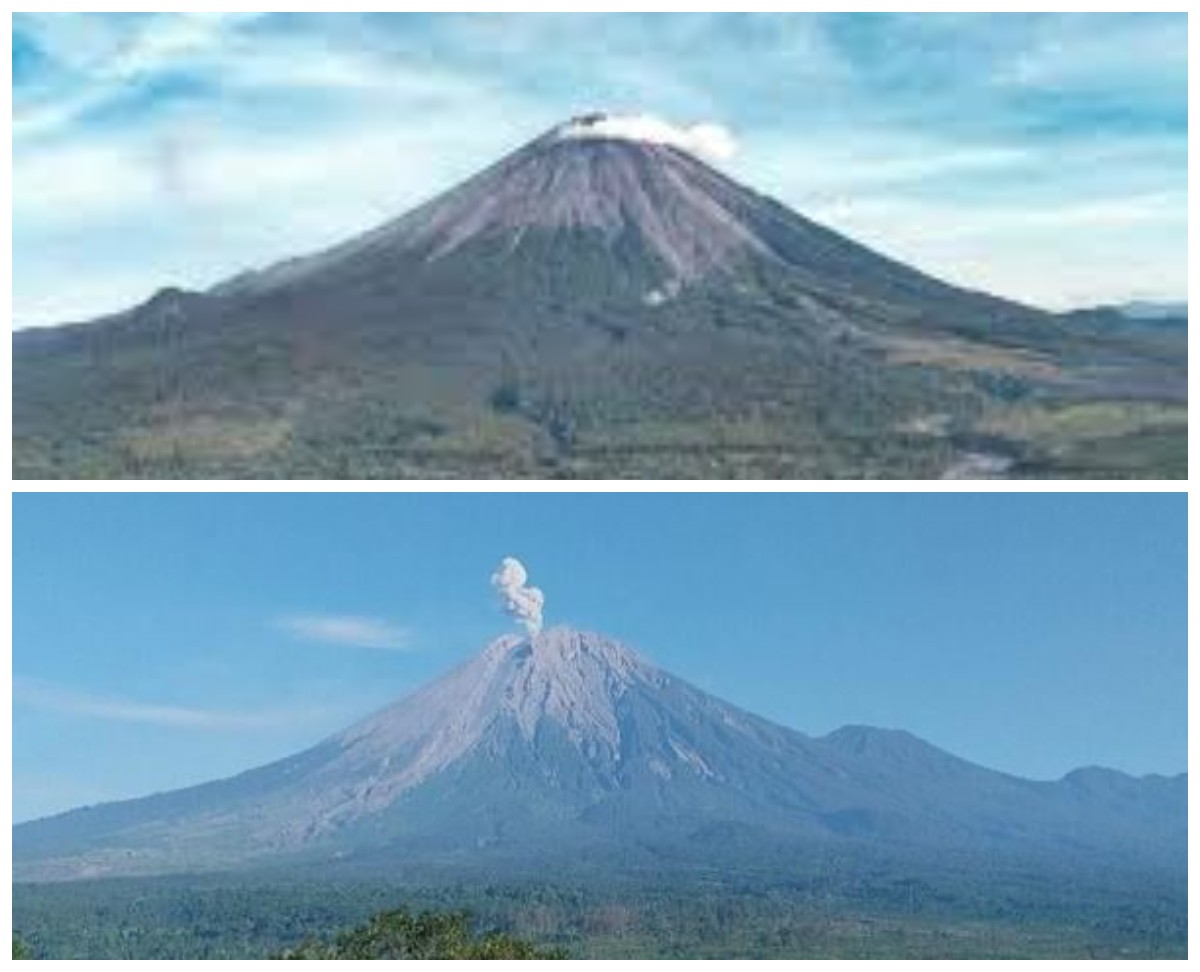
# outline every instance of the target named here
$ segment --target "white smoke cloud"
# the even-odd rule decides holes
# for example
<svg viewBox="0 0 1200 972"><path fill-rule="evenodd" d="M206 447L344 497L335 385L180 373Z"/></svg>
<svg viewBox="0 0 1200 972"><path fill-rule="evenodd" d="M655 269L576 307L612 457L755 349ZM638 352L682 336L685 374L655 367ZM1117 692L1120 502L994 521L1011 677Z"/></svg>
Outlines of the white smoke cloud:
<svg viewBox="0 0 1200 972"><path fill-rule="evenodd" d="M726 161L734 157L739 149L736 140L729 128L713 123L704 123L686 127L677 126L660 118L647 114L622 116L604 115L597 114L570 122L560 130L560 137L567 139L622 139L645 142L673 147L694 155L716 162Z"/></svg>
<svg viewBox="0 0 1200 972"><path fill-rule="evenodd" d="M537 635L542 628L545 598L543 592L538 588L527 586L528 574L522 563L514 558L506 556L491 579L493 585L505 600L506 609L511 616L525 627L530 635Z"/></svg>

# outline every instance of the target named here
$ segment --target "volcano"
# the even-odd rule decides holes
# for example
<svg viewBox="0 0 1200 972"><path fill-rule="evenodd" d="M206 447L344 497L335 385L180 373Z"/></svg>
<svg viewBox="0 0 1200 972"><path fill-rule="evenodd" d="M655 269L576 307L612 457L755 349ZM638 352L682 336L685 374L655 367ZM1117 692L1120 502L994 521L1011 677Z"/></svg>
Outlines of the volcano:
<svg viewBox="0 0 1200 972"><path fill-rule="evenodd" d="M1030 866L1129 868L1175 874L1186 870L1186 776L1134 778L1108 770L1085 769L1052 783L1028 781L972 765L904 732L852 726L816 739L747 713L676 678L612 639L567 628L556 628L528 637L504 636L448 675L307 751L231 779L137 800L87 808L13 828L14 879L32 881L295 867L382 869L395 876L438 865L476 873L519 866L589 871L653 868L662 873L695 865L786 871L822 852L856 856L877 866L893 859L1015 861Z"/></svg>
<svg viewBox="0 0 1200 972"><path fill-rule="evenodd" d="M90 324L17 333L14 342L14 451L17 478L410 478L581 477L934 478L970 468L1052 475L1173 475L1186 467L1186 333L1117 327L1102 314L1057 315L941 282L844 237L743 186L684 149L660 141L618 136L606 115L588 115L561 124L473 178L405 216L331 250L240 275L201 293L166 288L140 307ZM1050 426L1082 430L1074 441L1037 435Z"/></svg>

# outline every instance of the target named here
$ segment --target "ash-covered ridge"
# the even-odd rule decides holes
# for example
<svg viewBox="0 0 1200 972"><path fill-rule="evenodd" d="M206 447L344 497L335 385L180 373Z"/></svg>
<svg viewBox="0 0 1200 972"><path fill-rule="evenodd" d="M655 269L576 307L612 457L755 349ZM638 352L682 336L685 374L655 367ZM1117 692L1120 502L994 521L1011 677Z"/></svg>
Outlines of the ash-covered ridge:
<svg viewBox="0 0 1200 972"><path fill-rule="evenodd" d="M376 804L383 797L393 797L439 772L480 746L491 730L515 725L524 741L532 745L538 733L551 725L577 745L599 745L617 753L621 740L617 707L622 695L637 683L649 689L661 684L663 675L632 651L602 636L557 626L529 637L504 636L442 679L335 737L333 741L345 754L333 771L362 768L371 772ZM396 753L412 754L401 764L392 763ZM386 781L374 771L388 771Z"/></svg>

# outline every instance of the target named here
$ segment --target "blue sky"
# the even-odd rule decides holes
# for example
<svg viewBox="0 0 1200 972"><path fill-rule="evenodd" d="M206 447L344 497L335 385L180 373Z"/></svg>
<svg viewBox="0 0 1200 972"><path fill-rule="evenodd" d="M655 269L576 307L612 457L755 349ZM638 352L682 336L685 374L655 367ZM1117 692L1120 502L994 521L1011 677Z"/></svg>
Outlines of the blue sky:
<svg viewBox="0 0 1200 972"><path fill-rule="evenodd" d="M576 112L596 108L654 113L675 122L716 122L734 131L742 151L724 166L732 175L864 240L958 282L1053 306L1186 295L1187 24L1185 14L697 15L13 14L14 320L16 327L83 318L138 302L163 285L206 286L246 268L331 244L403 211Z"/></svg>
<svg viewBox="0 0 1200 972"><path fill-rule="evenodd" d="M1048 779L1081 765L1102 764L1137 773L1185 771L1187 732L1186 496L1178 494L747 494L705 495L87 494L17 494L14 498L13 790L15 819L219 777L297 751L438 675L512 626L488 584L502 556L520 556L547 597L547 619L617 636L675 674L778 722L818 735L850 722L904 728L984 765Z"/></svg>

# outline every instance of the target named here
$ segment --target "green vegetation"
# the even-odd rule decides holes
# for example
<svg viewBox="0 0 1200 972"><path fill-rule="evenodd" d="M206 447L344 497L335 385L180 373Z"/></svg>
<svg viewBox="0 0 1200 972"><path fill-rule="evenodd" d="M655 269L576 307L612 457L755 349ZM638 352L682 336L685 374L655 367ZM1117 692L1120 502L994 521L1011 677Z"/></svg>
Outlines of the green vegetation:
<svg viewBox="0 0 1200 972"><path fill-rule="evenodd" d="M519 252L466 248L453 259L387 275L386 289L311 296L311 305L268 301L227 313L220 302L196 296L182 319L161 320L152 303L122 322L42 334L19 333L14 346L14 474L16 478L408 479L415 478L940 478L981 438L1014 464L1016 475L1172 477L1186 473L1186 330L1151 333L1037 315L993 322L969 302L913 304L819 290L818 282L758 267L710 286L692 286L658 307L641 299L662 275L650 257L599 241L527 235ZM1036 415L1088 410L1091 420L1046 428ZM1126 420L1144 410L1171 412L1170 422Z"/></svg>
<svg viewBox="0 0 1200 972"><path fill-rule="evenodd" d="M15 960L25 960L34 958L32 952L28 945L24 942L15 934L12 940L12 958Z"/></svg>
<svg viewBox="0 0 1200 972"><path fill-rule="evenodd" d="M368 878L350 881L194 878L126 880L14 886L14 925L39 957L133 959L306 957L454 953L482 957L551 957L565 952L576 958L1020 958L1185 957L1187 949L1186 877L1174 883L1122 874L1106 879L1065 874L1054 880L998 871L964 872L956 877L898 876L885 870L863 871L835 861L824 877L773 880L692 875L665 886L638 879L601 879L585 884L450 882L435 886L404 886Z"/></svg>
<svg viewBox="0 0 1200 972"><path fill-rule="evenodd" d="M1086 402L1032 404L990 414L979 428L1008 442L1021 474L1031 477L1083 478L1137 478L1153 471L1162 479L1187 479L1187 405L1147 402Z"/></svg>
<svg viewBox="0 0 1200 972"><path fill-rule="evenodd" d="M481 935L472 929L470 918L465 912L437 913L428 911L415 915L402 908L378 913L363 925L340 933L331 941L309 940L276 956L282 959L411 960L546 959L566 958L566 952L555 949L543 949L507 934L493 932Z"/></svg>

